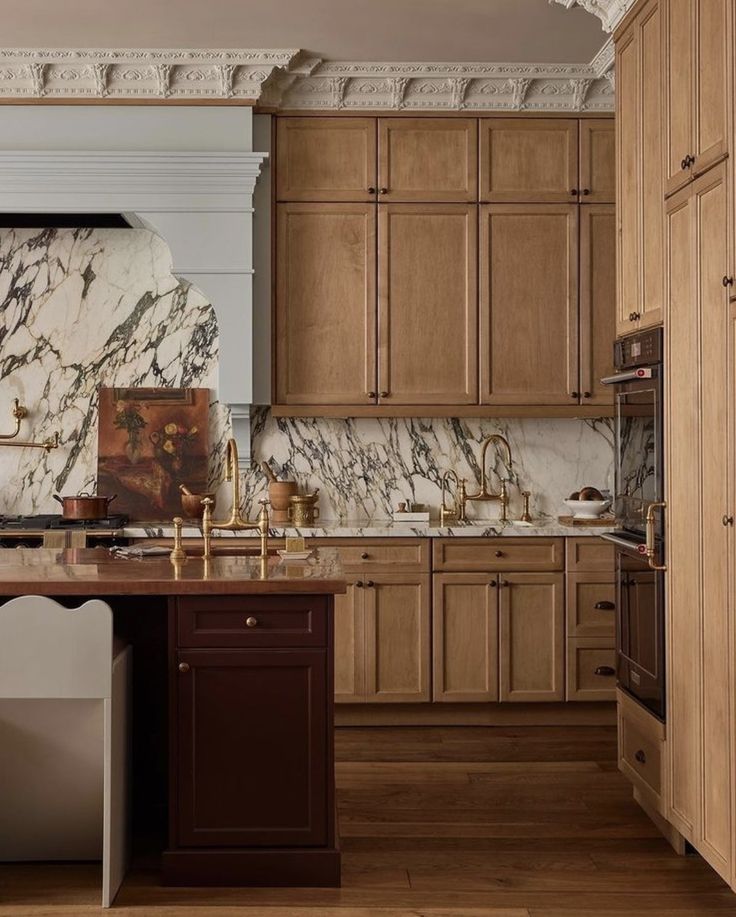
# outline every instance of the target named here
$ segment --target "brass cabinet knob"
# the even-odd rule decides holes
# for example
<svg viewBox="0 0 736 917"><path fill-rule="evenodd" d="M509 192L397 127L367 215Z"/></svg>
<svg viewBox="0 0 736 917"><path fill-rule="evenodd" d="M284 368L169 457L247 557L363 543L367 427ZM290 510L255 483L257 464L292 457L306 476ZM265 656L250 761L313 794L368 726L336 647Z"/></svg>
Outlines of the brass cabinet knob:
<svg viewBox="0 0 736 917"><path fill-rule="evenodd" d="M369 559L369 554L366 552L362 552L361 555L360 554L362 560L366 560Z"/></svg>
<svg viewBox="0 0 736 917"><path fill-rule="evenodd" d="M190 665L187 663L183 662L178 665L179 672L182 673L188 673L190 670Z"/></svg>
<svg viewBox="0 0 736 917"><path fill-rule="evenodd" d="M246 626L250 628L256 627L258 624L258 619L253 616L249 616L246 620Z"/></svg>
<svg viewBox="0 0 736 917"><path fill-rule="evenodd" d="M376 397L376 392L372 391L371 391L367 393L367 396L371 399L375 399Z"/></svg>

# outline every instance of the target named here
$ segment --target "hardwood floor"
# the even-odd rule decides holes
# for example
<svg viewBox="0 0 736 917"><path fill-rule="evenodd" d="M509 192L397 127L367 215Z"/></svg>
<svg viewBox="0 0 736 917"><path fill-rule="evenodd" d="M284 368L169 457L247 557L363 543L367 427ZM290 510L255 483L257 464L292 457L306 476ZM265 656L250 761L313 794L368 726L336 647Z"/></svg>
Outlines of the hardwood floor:
<svg viewBox="0 0 736 917"><path fill-rule="evenodd" d="M337 734L337 775L344 871L342 889L170 889L158 887L155 872L132 870L117 900L116 912L141 917L398 917L699 917L710 914L736 915L736 897L699 857L677 857L632 800L630 787L615 768L615 730L610 727L502 728L475 727L343 728ZM0 866L0 917L80 917L97 912L99 872L94 866Z"/></svg>

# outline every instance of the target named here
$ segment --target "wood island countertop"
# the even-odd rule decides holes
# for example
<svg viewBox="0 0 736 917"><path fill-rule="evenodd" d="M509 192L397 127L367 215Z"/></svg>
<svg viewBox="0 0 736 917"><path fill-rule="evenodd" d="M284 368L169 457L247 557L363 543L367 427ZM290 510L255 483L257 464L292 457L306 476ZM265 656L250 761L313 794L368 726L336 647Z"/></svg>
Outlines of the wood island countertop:
<svg viewBox="0 0 736 917"><path fill-rule="evenodd" d="M68 595L173 595L339 594L346 592L346 581L336 551L328 548L316 550L307 561L294 563L271 557L264 568L259 557L215 556L205 564L203 557L190 557L186 562L174 565L168 557L126 558L113 556L107 548L77 549L0 549L0 597L28 594L53 596Z"/></svg>

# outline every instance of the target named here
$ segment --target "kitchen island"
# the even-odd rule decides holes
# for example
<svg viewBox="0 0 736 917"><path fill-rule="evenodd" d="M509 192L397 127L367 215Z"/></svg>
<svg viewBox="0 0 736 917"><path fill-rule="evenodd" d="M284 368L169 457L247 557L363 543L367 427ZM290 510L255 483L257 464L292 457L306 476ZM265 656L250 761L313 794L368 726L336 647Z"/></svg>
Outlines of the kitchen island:
<svg viewBox="0 0 736 917"><path fill-rule="evenodd" d="M315 551L307 561L289 564L273 559L219 556L205 562L201 557L174 564L167 558L122 559L99 548L62 550L34 549L0 550L0 602L19 595L45 595L73 607L94 596L112 605L117 634L132 639L141 716L136 718L134 745L145 750L142 772L161 770L168 786L168 839L162 860L163 882L176 885L339 886L340 868L334 801L333 708L334 597L347 589L336 552L327 549ZM168 745L153 741L156 726L145 718L156 703L167 714ZM153 637L158 619L162 641L158 657ZM169 763L152 759L151 748L158 748ZM155 659L167 666L165 680Z"/></svg>

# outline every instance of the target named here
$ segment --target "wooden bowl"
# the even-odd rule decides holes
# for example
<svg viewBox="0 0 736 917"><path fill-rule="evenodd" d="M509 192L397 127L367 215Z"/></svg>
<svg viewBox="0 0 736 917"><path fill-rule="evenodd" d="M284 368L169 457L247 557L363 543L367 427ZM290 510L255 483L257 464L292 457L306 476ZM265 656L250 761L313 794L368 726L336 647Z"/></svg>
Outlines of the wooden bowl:
<svg viewBox="0 0 736 917"><path fill-rule="evenodd" d="M201 519L204 512L204 507L201 501L207 497L213 500L212 510L214 511L215 505L214 506L215 497L215 493L189 494L181 493L181 500L182 509L186 517L193 519Z"/></svg>

